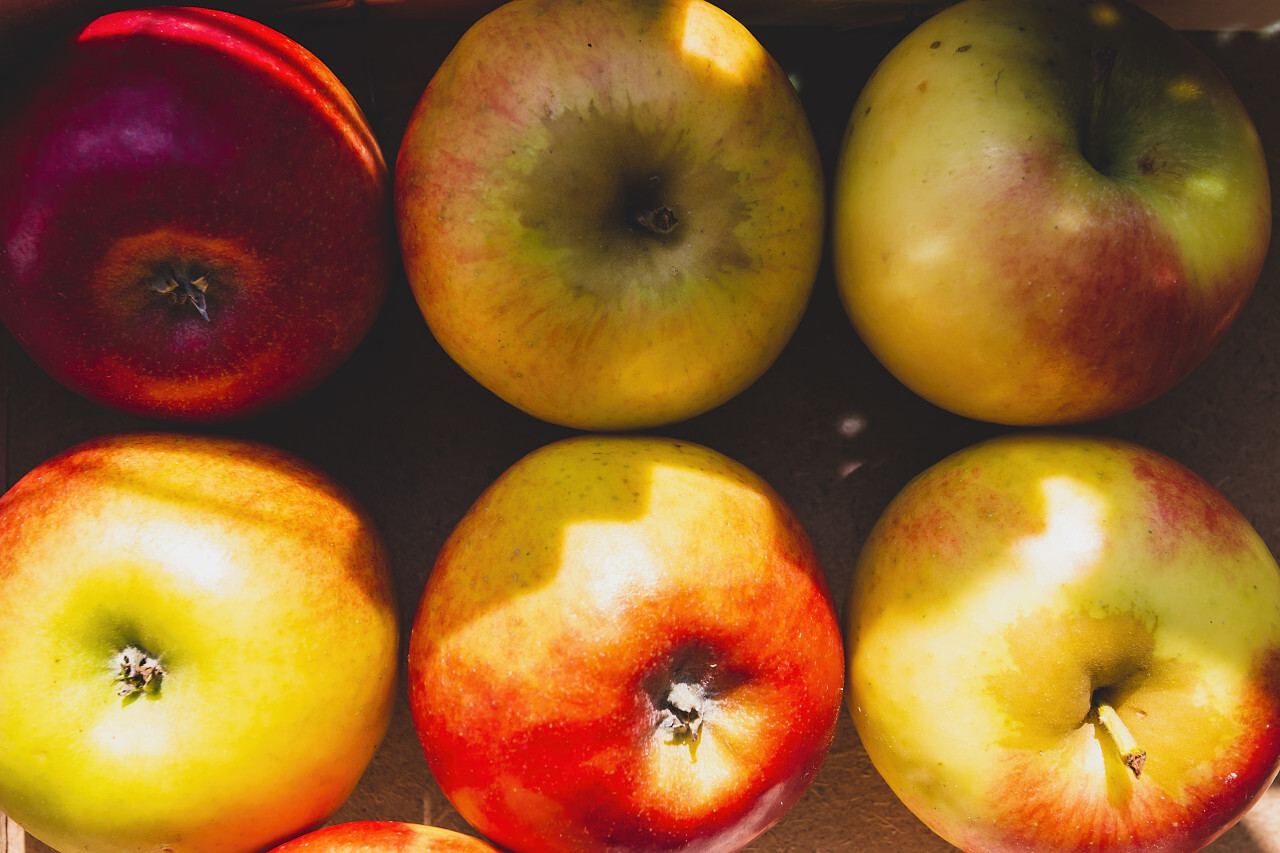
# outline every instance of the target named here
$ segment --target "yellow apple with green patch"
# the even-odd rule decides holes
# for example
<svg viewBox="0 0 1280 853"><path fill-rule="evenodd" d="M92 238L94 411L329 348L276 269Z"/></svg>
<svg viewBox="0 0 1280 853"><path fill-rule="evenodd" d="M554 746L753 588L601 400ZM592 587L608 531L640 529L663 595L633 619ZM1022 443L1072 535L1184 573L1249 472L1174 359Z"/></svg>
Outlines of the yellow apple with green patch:
<svg viewBox="0 0 1280 853"><path fill-rule="evenodd" d="M1178 32L1123 0L966 0L937 13L904 38L874 71L853 108L834 177L832 249L838 289L856 330L890 372L925 399L967 417L1020 426L1079 423L1127 411L1160 396L1194 369L1226 333L1257 281L1272 232L1267 163L1254 125L1228 79Z"/></svg>
<svg viewBox="0 0 1280 853"><path fill-rule="evenodd" d="M823 245L825 192L817 148L805 113L789 78L748 29L706 0L512 0L469 28L431 80L408 121L395 167L395 204L406 273L430 329L446 352L474 378L505 401L541 419L582 429L617 430L651 427L703 413L745 390L774 362L799 323L813 287Z"/></svg>
<svg viewBox="0 0 1280 853"><path fill-rule="evenodd" d="M0 760L0 809L35 837L61 853L258 853L317 826L334 814L352 792L387 730L396 697L399 634L394 590L381 535L355 497L316 466L272 446L237 439L171 433L127 433L88 440L36 466L0 498Z"/></svg>
<svg viewBox="0 0 1280 853"><path fill-rule="evenodd" d="M1266 790L1280 767L1280 570L1263 540L1237 509L1206 481L1167 456L1130 442L1082 435L1023 433L991 439L954 454L917 476L890 504L865 541L845 605L849 707L870 761L908 808L941 837L968 853L1092 850L1173 853L1200 850L1236 822Z"/></svg>
<svg viewBox="0 0 1280 853"><path fill-rule="evenodd" d="M449 536L432 568L411 630L408 662L410 710L435 781L463 818L498 846L523 853L653 853L666 850L729 853L742 849L782 818L812 782L830 747L843 696L844 660L839 624L818 557L797 517L776 491L745 466L705 446L654 436L582 435L541 447L515 463L480 496Z"/></svg>

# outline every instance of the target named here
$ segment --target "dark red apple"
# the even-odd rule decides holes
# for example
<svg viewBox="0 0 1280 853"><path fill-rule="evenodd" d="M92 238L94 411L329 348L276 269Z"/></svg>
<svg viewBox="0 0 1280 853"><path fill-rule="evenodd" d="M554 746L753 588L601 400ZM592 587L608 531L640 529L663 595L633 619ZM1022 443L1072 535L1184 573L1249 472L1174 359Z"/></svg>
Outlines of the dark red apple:
<svg viewBox="0 0 1280 853"><path fill-rule="evenodd" d="M332 71L292 39L247 18L207 9L168 7L109 13L79 30L15 83L0 121L0 317L27 353L56 379L88 397L138 415L175 420L216 420L253 414L309 391L346 360L369 329L382 303L394 257L386 163L360 107Z"/></svg>

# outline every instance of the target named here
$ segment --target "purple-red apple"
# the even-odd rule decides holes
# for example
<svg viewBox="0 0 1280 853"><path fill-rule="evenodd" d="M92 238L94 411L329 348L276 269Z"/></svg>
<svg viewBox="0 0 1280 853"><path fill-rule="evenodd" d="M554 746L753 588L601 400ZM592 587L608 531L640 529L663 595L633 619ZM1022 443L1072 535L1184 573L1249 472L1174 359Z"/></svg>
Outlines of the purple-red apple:
<svg viewBox="0 0 1280 853"><path fill-rule="evenodd" d="M1266 790L1280 767L1280 570L1261 537L1220 492L1168 456L1127 442L1087 436L1022 433L989 440L952 455L918 476L890 504L863 545L845 608L849 674L848 705L868 756L901 801L941 837L968 853L1019 853L1097 850L1115 853L1188 853L1199 850L1235 823Z"/></svg>
<svg viewBox="0 0 1280 853"><path fill-rule="evenodd" d="M1080 422L1117 414L1150 401L1184 378L1222 338L1256 284L1271 236L1271 199L1266 160L1255 127L1230 82L1180 34L1123 0L968 0L944 9L907 36L879 65L854 106L835 176L832 246L837 284L853 324L870 349L904 384L933 403L968 417L1023 426Z"/></svg>
<svg viewBox="0 0 1280 853"><path fill-rule="evenodd" d="M350 356L373 322L383 299L396 251L386 163L358 104L328 68L293 40L252 20L208 9L169 7L116 12L96 19L59 44L14 83L0 122L0 318L28 354L58 381L93 399L138 415L172 420L208 421L245 416L285 402L313 388Z"/></svg>
<svg viewBox="0 0 1280 853"><path fill-rule="evenodd" d="M745 466L703 446L649 436L577 436L540 448L513 465L479 497L443 545L423 592L409 642L409 697L414 723L434 777L459 814L495 844L522 853L564 853L697 850L703 853L738 851L777 822L806 790L826 756L841 708L844 658L838 623L819 561L800 522L776 492Z"/></svg>
<svg viewBox="0 0 1280 853"><path fill-rule="evenodd" d="M739 394L772 364L796 329L812 290L824 238L824 188L817 149L805 112L788 77L748 29L705 0L512 0L469 28L431 80L408 121L394 171L396 218L407 277L431 331L460 367L499 397L536 417L582 429L615 430L651 427L697 415Z"/></svg>
<svg viewBox="0 0 1280 853"><path fill-rule="evenodd" d="M85 442L37 466L0 498L0 763L0 810L54 850L102 853L256 853L318 826L338 809L353 790L388 728L396 694L399 638L395 597L381 535L353 496L316 467L273 447L226 438L148 433L115 435Z"/></svg>

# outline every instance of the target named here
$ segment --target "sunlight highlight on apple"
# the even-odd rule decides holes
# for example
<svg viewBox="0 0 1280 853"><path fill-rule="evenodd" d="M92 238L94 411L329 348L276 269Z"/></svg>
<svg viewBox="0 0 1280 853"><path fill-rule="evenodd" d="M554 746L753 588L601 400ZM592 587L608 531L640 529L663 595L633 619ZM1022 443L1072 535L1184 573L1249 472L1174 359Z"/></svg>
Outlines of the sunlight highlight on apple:
<svg viewBox="0 0 1280 853"><path fill-rule="evenodd" d="M682 48L687 55L701 59L725 75L741 81L760 63L760 56L751 40L743 39L737 31L741 27L736 21L715 7L707 4L696 3L688 5L686 12Z"/></svg>
<svg viewBox="0 0 1280 853"><path fill-rule="evenodd" d="M1046 527L1042 533L1022 540L1013 547L1021 565L1043 585L1057 585L1070 580L1082 568L1097 560L1104 543L1102 525L1105 507L1101 498L1074 478L1063 476L1047 477L1041 484L1046 510Z"/></svg>

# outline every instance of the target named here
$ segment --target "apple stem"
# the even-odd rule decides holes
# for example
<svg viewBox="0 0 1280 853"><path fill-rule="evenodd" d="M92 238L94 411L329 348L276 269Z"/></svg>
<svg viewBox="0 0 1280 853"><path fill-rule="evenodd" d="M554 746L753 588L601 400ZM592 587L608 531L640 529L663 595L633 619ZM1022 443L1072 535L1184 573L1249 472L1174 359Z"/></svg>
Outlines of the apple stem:
<svg viewBox="0 0 1280 853"><path fill-rule="evenodd" d="M1090 107L1090 113L1085 142L1087 159L1097 170L1105 172L1107 165L1107 160L1102 139L1105 115L1110 97L1112 73L1114 69L1117 52L1113 47L1103 47L1094 52L1093 96Z"/></svg>
<svg viewBox="0 0 1280 853"><path fill-rule="evenodd" d="M1125 764L1132 772L1135 778L1140 777L1146 760L1146 751L1138 747L1134 738L1113 707L1106 703L1100 703L1097 708L1097 715L1102 725L1111 736Z"/></svg>
<svg viewBox="0 0 1280 853"><path fill-rule="evenodd" d="M660 711L659 728L671 730L667 743L688 745L691 759L696 762L696 752L702 731L703 719L700 711L705 695L700 686L686 682L676 682L671 688Z"/></svg>
<svg viewBox="0 0 1280 853"><path fill-rule="evenodd" d="M206 293L209 287L208 275L204 274L193 278L179 273L174 272L164 277L153 281L150 286L157 293L169 295L174 303L179 305L190 302L204 320L209 322L210 318L207 307Z"/></svg>
<svg viewBox="0 0 1280 853"><path fill-rule="evenodd" d="M166 673L158 658L151 657L135 646L129 646L119 652L112 662L119 673L114 681L118 685L117 692L121 697L129 697L142 692L157 692L161 681Z"/></svg>

